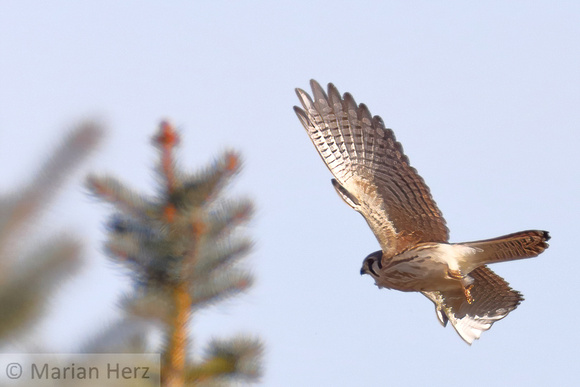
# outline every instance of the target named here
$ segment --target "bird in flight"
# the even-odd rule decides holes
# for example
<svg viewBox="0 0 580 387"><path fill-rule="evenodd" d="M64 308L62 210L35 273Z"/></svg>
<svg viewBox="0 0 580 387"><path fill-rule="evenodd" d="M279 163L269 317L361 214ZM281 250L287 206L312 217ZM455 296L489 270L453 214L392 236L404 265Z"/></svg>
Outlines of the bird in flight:
<svg viewBox="0 0 580 387"><path fill-rule="evenodd" d="M378 287L410 292L420 292L434 303L438 319L443 326L450 322L463 340L469 345L497 321L505 317L518 306L523 299L522 294L511 288L507 282L486 266L490 264L538 256L547 248L550 237L547 231L533 230L523 231L491 239L460 243L449 243L449 232L444 219L424 181L410 164L392 130L387 129L379 116L372 116L366 105L357 103L348 92L341 96L334 84L329 84L327 93L316 81L311 80L312 98L303 90L295 89L303 108L293 107L322 159L333 175L332 184L340 197L351 207L364 217L379 242L381 249L365 257L360 273L371 275Z"/></svg>

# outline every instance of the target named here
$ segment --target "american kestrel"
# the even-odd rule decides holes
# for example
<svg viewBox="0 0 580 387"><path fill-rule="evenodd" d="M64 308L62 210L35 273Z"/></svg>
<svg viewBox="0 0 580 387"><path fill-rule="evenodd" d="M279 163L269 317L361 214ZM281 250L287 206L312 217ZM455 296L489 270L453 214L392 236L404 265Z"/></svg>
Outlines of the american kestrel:
<svg viewBox="0 0 580 387"><path fill-rule="evenodd" d="M367 256L362 263L361 274L368 274L373 277L377 286L404 291L419 291L435 304L437 317L444 327L449 320L464 341L470 344L495 322L507 316L524 299L519 292L510 288L508 283L485 265L489 264L537 256L548 248L549 232L536 230L523 231L487 240L459 243L449 243L449 230L424 181L413 168L391 129L387 129L379 116L372 116L364 104L358 105L348 92L341 97L334 84L329 84L327 94L316 81L311 80L313 99L301 89L295 89L303 108L293 108L326 165L335 177L331 182L341 198L364 217L378 240L381 249Z"/></svg>

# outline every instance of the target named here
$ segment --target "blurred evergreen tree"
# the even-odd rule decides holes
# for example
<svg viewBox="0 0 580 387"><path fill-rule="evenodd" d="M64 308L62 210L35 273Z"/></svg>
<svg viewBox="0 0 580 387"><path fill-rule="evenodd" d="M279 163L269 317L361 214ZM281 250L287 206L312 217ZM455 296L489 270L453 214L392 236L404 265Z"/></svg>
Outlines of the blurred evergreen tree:
<svg viewBox="0 0 580 387"><path fill-rule="evenodd" d="M30 228L40 217L43 210L47 209L66 179L96 145L102 134L95 124L86 123L70 133L30 182L20 189L11 193L2 192L0 203L0 346L16 342L43 316L48 300L55 292L64 279L72 274L80 265L80 244L70 236L51 236L49 241L45 235L37 235L38 231L30 232ZM5 167L14 168L13 164Z"/></svg>
<svg viewBox="0 0 580 387"><path fill-rule="evenodd" d="M108 238L106 249L112 260L126 267L135 285L132 293L124 298L121 305L127 316L114 327L114 333L125 332L124 340L133 343L126 351L143 348L142 321L156 322L164 334L161 375L163 386L217 386L228 385L233 381L257 381L261 372L262 343L256 338L240 336L225 340L212 340L198 361L189 356L193 341L187 329L193 313L200 309L237 294L251 286L253 279L251 274L239 266L238 261L248 253L252 243L238 233L238 226L248 221L252 213L252 205L250 201L226 199L223 194L227 184L240 168L240 159L236 153L226 152L208 168L196 174L185 173L177 167L174 152L179 140L178 134L168 122L162 122L153 142L161 154L157 169L159 185L157 197L148 197L136 193L112 177L89 176L86 184L94 195L114 206L115 211L108 222ZM95 344L103 344L99 338Z"/></svg>

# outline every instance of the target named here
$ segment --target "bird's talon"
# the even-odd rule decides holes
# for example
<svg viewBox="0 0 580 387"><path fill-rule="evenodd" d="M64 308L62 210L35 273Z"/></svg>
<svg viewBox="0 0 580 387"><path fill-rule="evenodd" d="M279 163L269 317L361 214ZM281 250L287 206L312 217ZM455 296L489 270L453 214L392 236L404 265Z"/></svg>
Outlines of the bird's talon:
<svg viewBox="0 0 580 387"><path fill-rule="evenodd" d="M471 290L473 287L473 285L469 285L464 287L464 293L466 297L467 302L470 304L471 304L475 301L472 296L471 294Z"/></svg>

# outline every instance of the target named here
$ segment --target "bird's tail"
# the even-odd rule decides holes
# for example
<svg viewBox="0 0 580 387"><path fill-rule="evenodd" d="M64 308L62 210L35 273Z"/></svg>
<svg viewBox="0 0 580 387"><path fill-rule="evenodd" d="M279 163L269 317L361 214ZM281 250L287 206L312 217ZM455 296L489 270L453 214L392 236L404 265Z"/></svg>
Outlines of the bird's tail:
<svg viewBox="0 0 580 387"><path fill-rule="evenodd" d="M461 243L462 245L474 248L479 251L471 257L473 269L482 265L514 260L534 257L542 253L549 245L546 243L550 238L548 231L532 230L527 230L491 239L478 241Z"/></svg>

